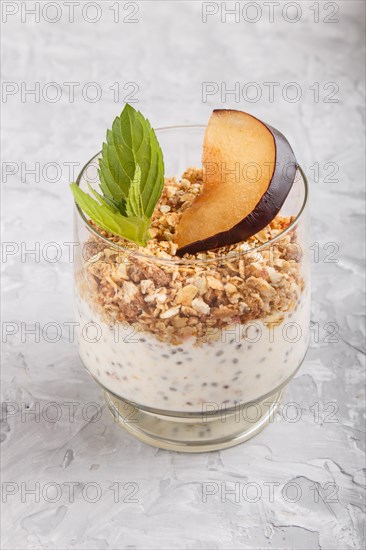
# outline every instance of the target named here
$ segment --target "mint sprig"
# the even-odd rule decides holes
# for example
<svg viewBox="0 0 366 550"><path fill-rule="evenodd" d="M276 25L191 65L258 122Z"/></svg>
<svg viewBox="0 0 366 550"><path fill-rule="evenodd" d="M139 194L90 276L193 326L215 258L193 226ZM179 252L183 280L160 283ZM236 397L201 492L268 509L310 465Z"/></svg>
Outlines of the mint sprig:
<svg viewBox="0 0 366 550"><path fill-rule="evenodd" d="M127 103L120 116L115 118L111 130L107 131L106 143L103 143L102 155L99 161L99 177L101 194L89 186L90 194L82 191L76 183L72 183L70 187L76 202L79 206L99 227L145 247L149 236L149 229L153 212L162 192L164 181L164 165L162 152L153 129L146 118Z"/></svg>

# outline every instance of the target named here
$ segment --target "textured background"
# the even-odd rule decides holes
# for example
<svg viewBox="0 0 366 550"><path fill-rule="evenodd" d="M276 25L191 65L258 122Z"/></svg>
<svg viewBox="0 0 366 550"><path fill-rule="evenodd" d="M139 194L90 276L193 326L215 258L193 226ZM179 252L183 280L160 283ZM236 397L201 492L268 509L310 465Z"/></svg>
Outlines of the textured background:
<svg viewBox="0 0 366 550"><path fill-rule="evenodd" d="M75 8L75 22L68 22L68 7L61 1L59 14L51 5L37 23L25 10L34 7L34 2L2 2L3 80L8 83L2 100L3 200L4 238L7 254L3 259L3 333L3 350L2 389L7 408L2 430L3 548L102 549L132 548L163 549L263 548L328 549L362 548L363 542L364 471L363 436L363 226L363 38L364 2L301 2L301 20L291 23L295 7L274 6L274 22L269 22L268 7L257 3L264 10L256 23L231 18L221 23L220 12L202 23L202 2L138 1L137 23L122 22L135 8L120 2L120 22L113 22L117 3L101 2L99 15L91 5L82 15L83 0ZM83 369L65 324L72 320L72 264L67 243L72 241L72 203L68 187L70 162L77 169L99 149L107 126L121 109L126 94L136 90L137 105L156 127L178 123L206 123L212 108L243 108L285 132L307 174L311 188L313 263L312 342L304 365L288 389L284 403L291 403L269 428L248 443L225 451L191 456L158 450L144 445L123 432L104 409L100 418L91 402L102 404L100 391ZM231 90L237 81L244 95L238 104L233 96L215 94L202 101L202 82L226 83ZM262 95L260 101L250 102L245 84L254 81ZM216 483L217 493L203 501L204 483ZM95 89L82 87L95 81L102 93L99 101L91 102ZM73 103L69 97L66 82L78 82ZM56 88L46 86L52 81L61 86L62 97L52 103ZM298 102L291 101L295 88L285 88L292 81L302 93ZM40 84L39 101L23 92ZM265 82L278 82L272 103ZM74 498L69 497L70 483L76 483ZM118 82L120 98L109 88ZM74 403L75 416L70 416L68 401ZM224 492L236 488L239 497ZM25 332L35 326L37 335ZM46 22L61 15L57 23Z"/></svg>

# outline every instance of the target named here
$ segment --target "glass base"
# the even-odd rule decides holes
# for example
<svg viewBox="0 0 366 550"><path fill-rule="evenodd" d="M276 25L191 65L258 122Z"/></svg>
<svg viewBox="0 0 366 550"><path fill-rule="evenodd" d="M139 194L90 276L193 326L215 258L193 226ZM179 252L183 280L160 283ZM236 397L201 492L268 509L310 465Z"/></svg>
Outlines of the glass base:
<svg viewBox="0 0 366 550"><path fill-rule="evenodd" d="M227 411L223 408L195 414L191 413L185 417L171 416L147 412L105 390L105 400L108 407L115 420L128 432L145 443L164 449L183 452L202 452L213 451L228 448L239 444L255 436L271 423L283 397L283 390L277 391L261 401L249 403Z"/></svg>

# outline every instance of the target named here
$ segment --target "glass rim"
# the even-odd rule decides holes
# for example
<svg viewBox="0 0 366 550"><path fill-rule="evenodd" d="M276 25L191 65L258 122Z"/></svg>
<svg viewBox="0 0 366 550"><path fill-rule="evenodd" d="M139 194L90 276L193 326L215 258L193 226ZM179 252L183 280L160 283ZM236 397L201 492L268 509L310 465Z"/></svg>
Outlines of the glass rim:
<svg viewBox="0 0 366 550"><path fill-rule="evenodd" d="M297 163L297 168L301 175L305 191L302 205L290 225L279 233L272 239L266 242L244 250L230 252L213 258L209 257L188 259L179 257L164 258L141 252L137 249L138 244L131 242L132 247L114 242L101 234L89 221L80 207L74 199L75 210L86 226L89 231L109 245L117 249L126 254L133 254L142 259L158 263L164 263L170 265L195 265L211 263L223 262L241 258L247 254L260 252L262 250L277 242L293 229L303 215L308 202L309 192L309 187L307 178L301 166ZM176 130L205 129L207 125L175 125L155 128L155 132L160 132ZM101 150L92 157L85 164L78 175L75 183L80 187L81 180L86 170L91 164L102 152ZM198 254L205 254L206 250Z"/></svg>

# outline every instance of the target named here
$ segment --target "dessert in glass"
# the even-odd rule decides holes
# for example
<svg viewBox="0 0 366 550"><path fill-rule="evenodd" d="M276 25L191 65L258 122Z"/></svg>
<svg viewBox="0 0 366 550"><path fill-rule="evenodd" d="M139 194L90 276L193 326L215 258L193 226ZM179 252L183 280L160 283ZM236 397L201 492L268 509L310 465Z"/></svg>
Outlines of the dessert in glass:
<svg viewBox="0 0 366 550"><path fill-rule="evenodd" d="M141 149L144 138L135 132L130 121L129 134L139 138L118 140L118 132L126 131L123 117L136 113L128 105L121 115L119 126L110 132L102 151L86 164L72 190L78 203L75 213L75 239L79 244L75 266L75 306L80 356L87 370L104 390L106 402L115 419L129 432L145 442L162 448L190 452L209 451L233 446L250 438L270 423L281 401L283 391L302 363L308 344L310 307L307 202L307 182L284 135L249 115L238 111L214 111L207 126L183 126L157 129L153 135L164 153L165 176L152 202L144 193L143 181L153 168L155 142L150 146L151 156L148 167L131 154L125 166L123 153ZM147 210L151 212L146 231L142 221L132 238L126 238L125 218L138 224ZM86 201L85 195L95 196L101 205L116 215L111 218L92 209L97 206ZM113 186L120 176L125 206L117 210L118 202L113 195ZM120 146L121 166L106 149ZM142 192L140 203L135 190L140 188ZM163 170L154 171L157 180Z"/></svg>

